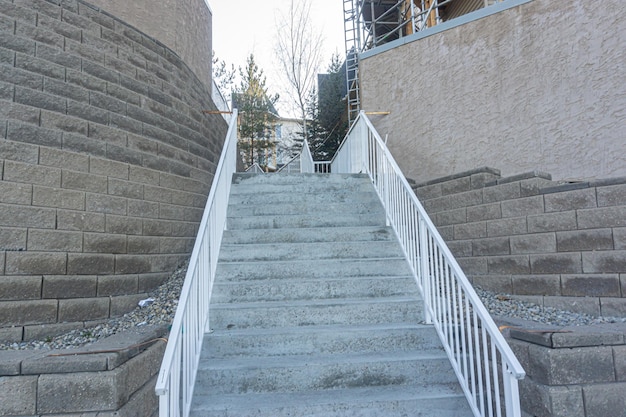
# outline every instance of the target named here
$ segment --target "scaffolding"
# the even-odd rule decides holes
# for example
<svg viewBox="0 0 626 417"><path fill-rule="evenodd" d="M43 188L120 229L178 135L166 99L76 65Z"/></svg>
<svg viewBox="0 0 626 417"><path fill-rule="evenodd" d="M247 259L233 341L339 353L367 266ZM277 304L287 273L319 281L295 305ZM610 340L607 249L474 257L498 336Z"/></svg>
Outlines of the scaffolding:
<svg viewBox="0 0 626 417"><path fill-rule="evenodd" d="M348 117L350 124L355 120L360 109L359 64L359 54L365 51L412 34L416 33L437 25L443 22L473 11L505 0L343 0L346 53L346 69Z"/></svg>

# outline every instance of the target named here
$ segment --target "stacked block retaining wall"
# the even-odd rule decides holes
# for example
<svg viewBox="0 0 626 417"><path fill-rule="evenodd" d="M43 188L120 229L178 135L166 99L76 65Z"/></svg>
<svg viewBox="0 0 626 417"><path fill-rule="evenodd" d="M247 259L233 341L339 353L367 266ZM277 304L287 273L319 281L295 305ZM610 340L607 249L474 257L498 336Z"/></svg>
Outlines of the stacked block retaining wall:
<svg viewBox="0 0 626 417"><path fill-rule="evenodd" d="M474 284L489 290L512 294L541 305L576 311L593 315L626 316L626 178L564 184L551 181L549 174L534 172L502 179L498 170L484 168L446 177L415 186L416 192L463 269Z"/></svg>
<svg viewBox="0 0 626 417"><path fill-rule="evenodd" d="M79 0L0 0L0 340L21 340L36 339L123 314L160 283L190 253L228 125L221 116L202 113L215 108L209 90L175 53L159 42L109 14Z"/></svg>

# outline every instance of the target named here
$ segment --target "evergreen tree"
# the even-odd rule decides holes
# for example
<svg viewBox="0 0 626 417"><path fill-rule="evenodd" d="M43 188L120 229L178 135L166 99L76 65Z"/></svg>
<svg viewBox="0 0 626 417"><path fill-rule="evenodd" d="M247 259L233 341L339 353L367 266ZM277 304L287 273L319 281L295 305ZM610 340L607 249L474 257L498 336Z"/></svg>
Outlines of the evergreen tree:
<svg viewBox="0 0 626 417"><path fill-rule="evenodd" d="M233 96L233 106L239 110L239 119L238 124L241 156L246 167L252 166L256 162L267 163L261 159L265 150L274 145L270 140L278 115L274 105L278 99L278 95L270 96L266 87L266 78L261 70L255 62L252 53L247 59L245 68L239 68L241 80L240 86L236 90Z"/></svg>

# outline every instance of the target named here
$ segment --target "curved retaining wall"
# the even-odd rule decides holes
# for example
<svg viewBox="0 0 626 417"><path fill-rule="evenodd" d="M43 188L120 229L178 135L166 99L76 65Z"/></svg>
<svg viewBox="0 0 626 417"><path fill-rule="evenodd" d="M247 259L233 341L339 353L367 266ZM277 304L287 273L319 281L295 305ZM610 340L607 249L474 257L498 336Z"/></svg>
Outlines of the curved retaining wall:
<svg viewBox="0 0 626 417"><path fill-rule="evenodd" d="M25 340L43 337L127 312L189 255L228 125L220 115L203 114L202 110L215 109L208 89L173 51L145 34L80 0L0 0L0 340Z"/></svg>

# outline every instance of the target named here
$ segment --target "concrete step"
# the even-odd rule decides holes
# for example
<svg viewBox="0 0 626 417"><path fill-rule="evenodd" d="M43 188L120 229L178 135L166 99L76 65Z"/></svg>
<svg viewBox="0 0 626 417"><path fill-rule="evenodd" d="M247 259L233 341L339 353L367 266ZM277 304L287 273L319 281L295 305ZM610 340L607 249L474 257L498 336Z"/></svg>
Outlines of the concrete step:
<svg viewBox="0 0 626 417"><path fill-rule="evenodd" d="M280 261L296 260L341 259L352 259L398 257L402 255L398 243L394 241L371 242L363 241L361 242L340 242L286 243L272 243L237 245L223 244L220 251L219 262Z"/></svg>
<svg viewBox="0 0 626 417"><path fill-rule="evenodd" d="M226 358L243 356L254 357L265 357L295 355L363 354L367 353L419 351L442 351L441 344L432 325L418 324L386 324L374 325L368 324L359 326L341 326L343 325L294 327L263 329L236 329L215 331L205 336L206 358Z"/></svg>
<svg viewBox="0 0 626 417"><path fill-rule="evenodd" d="M229 207L236 205L248 206L274 204L274 205L291 204L299 205L303 207L309 204L329 204L352 203L356 204L363 203L376 203L380 201L377 195L371 191L373 190L372 185L363 185L364 190L358 191L347 189L338 189L331 193L325 192L323 189L310 191L304 194L297 188L280 192L270 192L266 190L257 190L249 189L244 192L232 193L229 198ZM235 187L235 191L241 191Z"/></svg>
<svg viewBox="0 0 626 417"><path fill-rule="evenodd" d="M338 184L348 188L352 184L366 182L370 180L368 174L321 174L299 173L281 173L270 175L247 173L234 173L232 181L233 184L250 185L270 184L275 185L289 185L306 183L309 184Z"/></svg>
<svg viewBox="0 0 626 417"><path fill-rule="evenodd" d="M285 392L344 389L354 387L377 387L410 385L417 387L440 385L453 385L456 381L456 377L444 352L393 352L393 354L382 353L350 355L312 355L253 358L238 358L201 360L194 392L199 395L212 394L232 394L272 392Z"/></svg>
<svg viewBox="0 0 626 417"><path fill-rule="evenodd" d="M359 202L318 202L314 201L304 203L303 201L295 202L283 202L279 203L266 201L253 204L234 203L230 204L228 210L229 216L236 217L267 215L313 214L322 212L329 213L352 213L365 214L367 213L384 215L383 208L378 204L374 198L362 198Z"/></svg>
<svg viewBox="0 0 626 417"><path fill-rule="evenodd" d="M213 288L212 301L218 303L264 301L270 301L324 299L361 298L374 297L378 298L394 296L418 296L418 289L413 276L403 276L391 277L354 277L350 279L333 277L312 279L308 278L296 279L273 279L269 278L264 280L216 282Z"/></svg>
<svg viewBox="0 0 626 417"><path fill-rule="evenodd" d="M427 387L417 390L413 387L373 387L304 392L300 393L261 393L206 395L199 395L194 398L195 403L190 416L195 417L317 417L401 417L413 416L426 417L470 417L474 415L467 409L467 402L455 387L438 385L432 388Z"/></svg>
<svg viewBox="0 0 626 417"><path fill-rule="evenodd" d="M265 229L227 230L224 233L222 244L272 243L277 242L304 243L302 242L347 242L368 241L372 242L387 241L397 241L396 237L391 227L371 226L366 227L360 226L358 227L331 227L297 228Z"/></svg>
<svg viewBox="0 0 626 417"><path fill-rule="evenodd" d="M262 229L285 228L339 227L370 226L385 226L385 217L383 213L336 213L331 215L327 212L317 212L319 213L284 215L249 216L245 217L228 217L227 222L227 229Z"/></svg>
<svg viewBox="0 0 626 417"><path fill-rule="evenodd" d="M212 304L210 311L210 325L212 329L218 330L229 329L287 327L324 325L355 325L393 323L419 323L423 317L423 301L414 297L387 297L382 299L375 299L303 300L280 302L267 302Z"/></svg>
<svg viewBox="0 0 626 417"><path fill-rule="evenodd" d="M217 275L216 282L256 280L287 278L317 278L342 277L404 276L412 274L407 262L403 257L391 258L350 259L334 260L310 260L288 261L240 262L219 263L217 267Z"/></svg>

